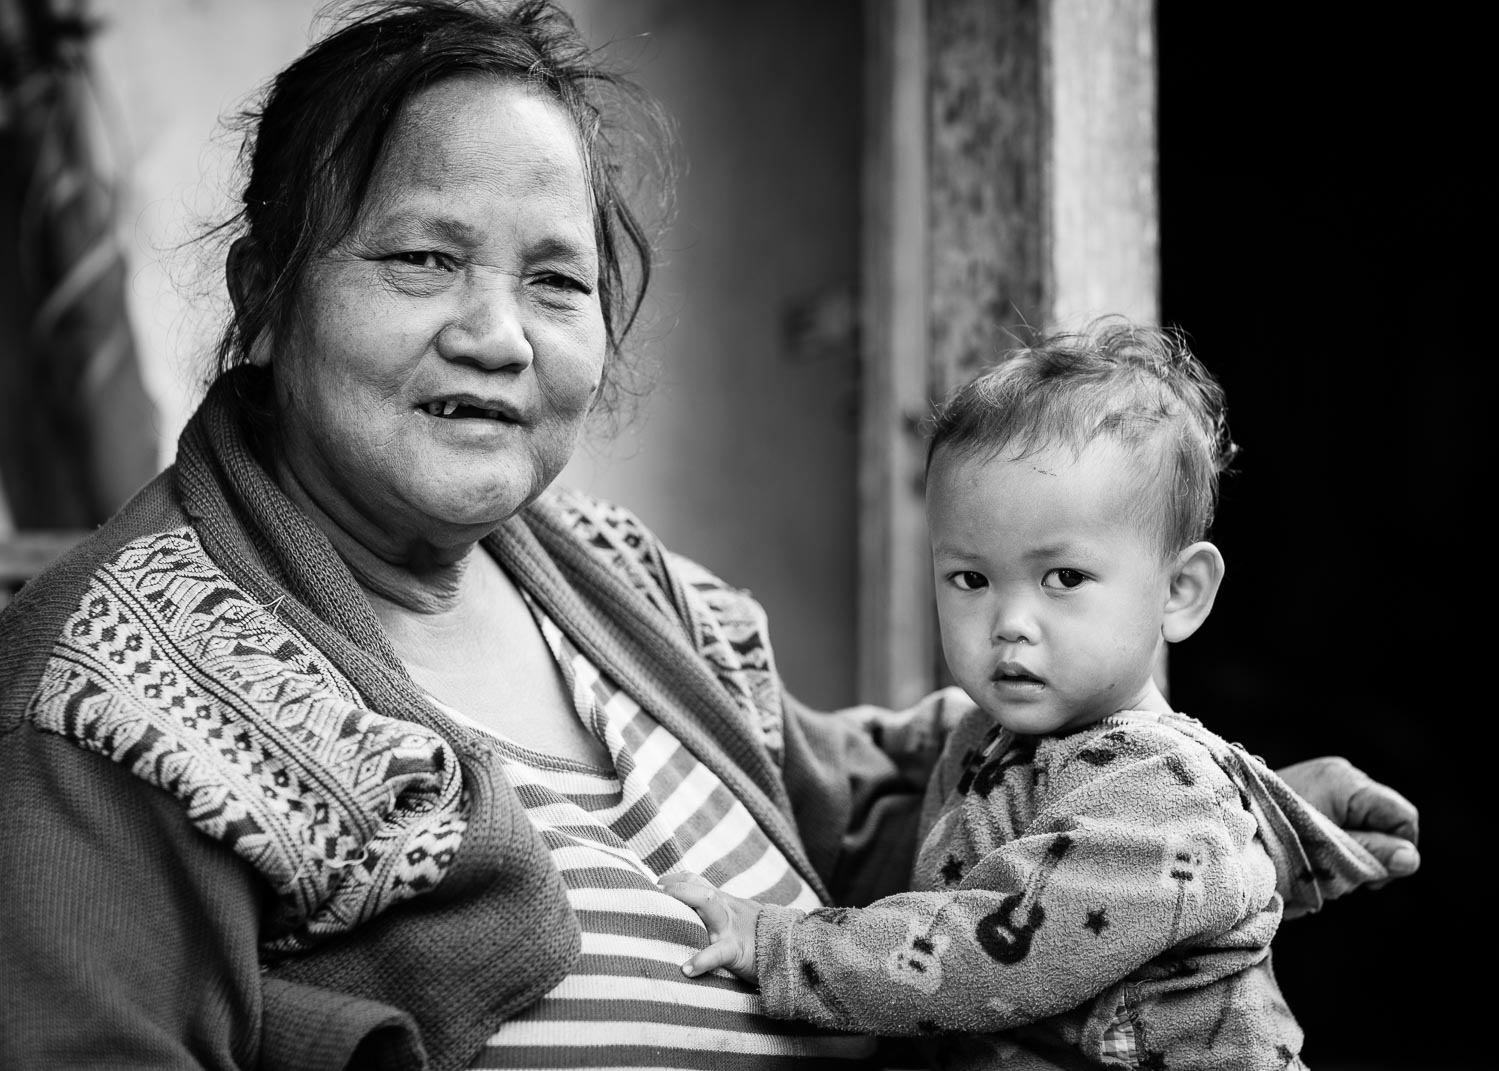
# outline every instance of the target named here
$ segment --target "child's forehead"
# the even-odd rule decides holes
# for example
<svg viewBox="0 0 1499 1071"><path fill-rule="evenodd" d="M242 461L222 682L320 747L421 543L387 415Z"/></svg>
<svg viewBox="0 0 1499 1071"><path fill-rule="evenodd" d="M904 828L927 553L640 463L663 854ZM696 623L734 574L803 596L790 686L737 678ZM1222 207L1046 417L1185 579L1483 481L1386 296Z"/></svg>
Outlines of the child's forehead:
<svg viewBox="0 0 1499 1071"><path fill-rule="evenodd" d="M1069 474L1076 477L1103 475L1113 479L1125 477L1138 485L1146 484L1161 474L1161 451L1153 443L1130 445L1110 436L1098 436L1080 443L1056 439L1007 444L998 448L980 445L968 447L939 449L931 462L929 484L947 475L971 482L1012 479L1017 471L1031 471L1047 475Z"/></svg>
<svg viewBox="0 0 1499 1071"><path fill-rule="evenodd" d="M1159 462L1151 449L1140 450L1102 436L1080 447L1064 442L1051 442L1018 449L938 451L928 475L928 514L934 526L955 536L959 527L985 542L1020 537L1045 539L1068 530L1149 529L1159 506L1157 491Z"/></svg>

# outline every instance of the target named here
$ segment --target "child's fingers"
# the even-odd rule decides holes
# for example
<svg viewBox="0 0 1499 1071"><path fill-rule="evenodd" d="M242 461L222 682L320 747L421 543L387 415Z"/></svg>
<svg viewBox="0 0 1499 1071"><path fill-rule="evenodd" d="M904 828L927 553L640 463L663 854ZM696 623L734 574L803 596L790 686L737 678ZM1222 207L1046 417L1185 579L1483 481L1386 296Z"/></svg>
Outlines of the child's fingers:
<svg viewBox="0 0 1499 1071"><path fill-rule="evenodd" d="M715 891L714 887L700 876L689 872L674 872L659 879L659 884L662 889L690 906L697 907L699 903L706 903Z"/></svg>
<svg viewBox="0 0 1499 1071"><path fill-rule="evenodd" d="M718 890L697 875L682 873L675 873L662 878L660 883L663 890L699 913L711 928L721 927L727 923L727 912L719 897Z"/></svg>
<svg viewBox="0 0 1499 1071"><path fill-rule="evenodd" d="M691 957L682 967L683 973L689 977L696 977L719 968L731 968L736 960L736 952L731 942L720 940L712 943Z"/></svg>

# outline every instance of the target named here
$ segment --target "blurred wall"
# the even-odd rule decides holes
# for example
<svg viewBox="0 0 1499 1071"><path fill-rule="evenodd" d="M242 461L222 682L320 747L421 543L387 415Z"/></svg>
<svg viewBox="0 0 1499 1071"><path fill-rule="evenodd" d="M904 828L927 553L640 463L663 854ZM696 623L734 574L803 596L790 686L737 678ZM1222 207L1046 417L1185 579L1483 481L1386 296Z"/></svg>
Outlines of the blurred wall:
<svg viewBox="0 0 1499 1071"><path fill-rule="evenodd" d="M683 166L676 214L636 345L656 370L657 387L623 431L596 433L562 479L633 509L673 547L757 595L770 612L781 672L794 692L816 706L853 701L856 383L853 342L837 330L857 272L861 26L854 0L805 5L779 0L746 6L665 0L569 0L582 30L660 99L679 124ZM217 247L181 244L231 212L235 140L218 125L306 45L319 0L95 0L104 25L96 52L101 84L119 114L109 136L131 179L123 220L133 266L130 299L149 387L159 403L163 458L173 457L176 437L199 394L215 332L226 310ZM820 315L834 324L822 337L794 327Z"/></svg>
<svg viewBox="0 0 1499 1071"><path fill-rule="evenodd" d="M201 393L217 329L228 309L218 248L190 240L229 215L237 200L231 182L237 143L219 124L250 101L260 84L305 47L310 20L323 0L259 0L251 5L228 0L94 0L93 13L102 26L94 41L94 64L107 122L103 143L116 155L124 189L120 215L131 272L128 300L147 385L158 404L161 457L168 463L175 454L176 438Z"/></svg>

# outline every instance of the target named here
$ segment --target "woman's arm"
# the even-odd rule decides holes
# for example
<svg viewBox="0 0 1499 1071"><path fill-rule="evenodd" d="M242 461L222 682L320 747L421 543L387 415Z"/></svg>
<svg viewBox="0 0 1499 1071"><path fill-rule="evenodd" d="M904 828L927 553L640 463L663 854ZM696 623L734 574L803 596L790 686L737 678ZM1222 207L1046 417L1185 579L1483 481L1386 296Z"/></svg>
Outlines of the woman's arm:
<svg viewBox="0 0 1499 1071"><path fill-rule="evenodd" d="M192 828L179 801L137 779L127 770L70 742L24 723L0 738L0 904L0 1066L33 1069L137 1066L159 1068L233 1068L260 1066L261 987L256 950L260 906L255 878L248 865Z"/></svg>
<svg viewBox="0 0 1499 1071"><path fill-rule="evenodd" d="M921 807L931 772L949 732L974 705L960 689L950 688L932 694L902 712L865 705L833 713L813 711L785 694L785 783L809 858L823 877L838 905L862 905L909 888Z"/></svg>

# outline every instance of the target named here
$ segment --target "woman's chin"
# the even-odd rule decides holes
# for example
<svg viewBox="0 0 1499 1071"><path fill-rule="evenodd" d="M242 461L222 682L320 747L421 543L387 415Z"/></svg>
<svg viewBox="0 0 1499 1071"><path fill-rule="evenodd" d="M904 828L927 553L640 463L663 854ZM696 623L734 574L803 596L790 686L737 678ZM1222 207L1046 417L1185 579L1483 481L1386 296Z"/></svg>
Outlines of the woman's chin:
<svg viewBox="0 0 1499 1071"><path fill-rule="evenodd" d="M429 492L420 496L415 505L434 535L434 542L473 542L483 538L536 498L545 487L533 487L529 482L524 485L496 487L492 484L467 488L457 487L448 488L437 494Z"/></svg>

